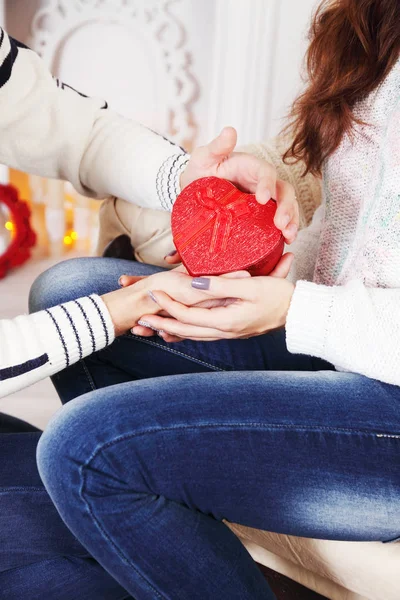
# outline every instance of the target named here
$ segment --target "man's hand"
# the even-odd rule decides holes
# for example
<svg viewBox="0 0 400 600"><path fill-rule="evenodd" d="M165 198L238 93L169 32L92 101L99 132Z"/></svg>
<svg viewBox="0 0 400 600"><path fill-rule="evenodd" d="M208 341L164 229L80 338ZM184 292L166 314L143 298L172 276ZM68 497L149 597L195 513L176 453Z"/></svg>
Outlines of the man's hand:
<svg viewBox="0 0 400 600"><path fill-rule="evenodd" d="M283 233L286 243L291 244L297 236L299 224L299 208L293 187L288 183L278 179L275 167L264 160L258 158L251 154L234 152L237 141L237 131L231 127L225 127L219 136L207 145L195 149L185 170L181 176L181 188L183 189L192 182L200 178L215 176L230 181L243 191L254 194L259 204L266 204L272 197L277 203L277 209L275 217L275 224Z"/></svg>

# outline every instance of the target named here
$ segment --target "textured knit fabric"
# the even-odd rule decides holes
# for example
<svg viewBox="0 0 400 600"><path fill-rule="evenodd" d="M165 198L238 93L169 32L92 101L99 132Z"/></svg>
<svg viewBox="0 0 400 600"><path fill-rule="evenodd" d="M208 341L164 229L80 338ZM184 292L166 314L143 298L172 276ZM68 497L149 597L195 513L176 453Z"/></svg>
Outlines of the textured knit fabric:
<svg viewBox="0 0 400 600"><path fill-rule="evenodd" d="M105 304L98 296L93 295L27 316L20 316L11 320L0 320L0 397L4 396L60 371L97 350L102 349L114 340L114 327Z"/></svg>
<svg viewBox="0 0 400 600"><path fill-rule="evenodd" d="M142 126L111 111L104 101L86 97L51 76L44 64L35 53L10 37L0 27L0 163L42 176L68 180L83 194L94 197L119 196L137 204L160 209L169 209L179 191L179 176L187 163L188 157L181 148ZM108 312L100 297L93 296L38 314L0 321L0 397L55 373L90 353L103 348L114 340L114 329Z"/></svg>
<svg viewBox="0 0 400 600"><path fill-rule="evenodd" d="M366 124L355 127L354 136L345 136L338 150L326 162L323 175L324 201L314 216L312 226L301 233L293 248L296 257L291 276L297 283L287 321L287 343L291 352L310 354L324 359L336 365L337 369L353 371L393 384L400 384L400 208L400 62L399 60L383 84L355 108L355 114Z"/></svg>

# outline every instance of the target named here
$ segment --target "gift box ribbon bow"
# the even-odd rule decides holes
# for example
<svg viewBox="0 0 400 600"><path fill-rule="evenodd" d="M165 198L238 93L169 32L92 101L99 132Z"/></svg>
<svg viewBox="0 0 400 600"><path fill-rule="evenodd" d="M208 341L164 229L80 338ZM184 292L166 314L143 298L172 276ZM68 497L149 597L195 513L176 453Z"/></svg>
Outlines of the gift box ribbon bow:
<svg viewBox="0 0 400 600"><path fill-rule="evenodd" d="M205 195L197 191L197 201L199 205L199 209L193 216L188 224L178 235L175 240L178 244L182 239L180 246L181 251L201 235L209 228L213 227L213 230L209 249L210 253L217 253L226 250L231 231L233 220L250 213L251 209L248 203L249 194L241 193L234 187L228 194L216 200L212 188L207 188ZM236 199L232 199L235 195Z"/></svg>

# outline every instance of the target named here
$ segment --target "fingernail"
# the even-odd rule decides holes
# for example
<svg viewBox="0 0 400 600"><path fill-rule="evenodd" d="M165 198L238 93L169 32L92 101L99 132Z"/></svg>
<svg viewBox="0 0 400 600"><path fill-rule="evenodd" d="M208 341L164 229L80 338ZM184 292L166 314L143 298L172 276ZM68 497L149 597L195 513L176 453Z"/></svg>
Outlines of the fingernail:
<svg viewBox="0 0 400 600"><path fill-rule="evenodd" d="M153 292L151 291L147 291L148 295L154 303L155 302L158 306L159 304Z"/></svg>
<svg viewBox="0 0 400 600"><path fill-rule="evenodd" d="M142 320L139 320L138 323L138 325L148 328L156 332L160 331L159 330L147 322Z"/></svg>
<svg viewBox="0 0 400 600"><path fill-rule="evenodd" d="M295 234L298 230L298 228L296 224L291 224L287 229L286 231L291 234Z"/></svg>
<svg viewBox="0 0 400 600"><path fill-rule="evenodd" d="M172 257L176 255L177 254L177 250L174 250L172 251L165 256L164 258Z"/></svg>
<svg viewBox="0 0 400 600"><path fill-rule="evenodd" d="M265 192L268 202L272 197L272 194L270 190L268 189L266 189Z"/></svg>
<svg viewBox="0 0 400 600"><path fill-rule="evenodd" d="M285 229L289 223L291 218L290 215L286 214L281 219L281 225L282 229Z"/></svg>
<svg viewBox="0 0 400 600"><path fill-rule="evenodd" d="M198 278L194 278L192 281L192 287L199 290L209 290L210 286L210 279L208 278L200 277Z"/></svg>
<svg viewBox="0 0 400 600"><path fill-rule="evenodd" d="M121 276L118 280L118 283L120 287L123 287L122 280L122 278L125 276Z"/></svg>

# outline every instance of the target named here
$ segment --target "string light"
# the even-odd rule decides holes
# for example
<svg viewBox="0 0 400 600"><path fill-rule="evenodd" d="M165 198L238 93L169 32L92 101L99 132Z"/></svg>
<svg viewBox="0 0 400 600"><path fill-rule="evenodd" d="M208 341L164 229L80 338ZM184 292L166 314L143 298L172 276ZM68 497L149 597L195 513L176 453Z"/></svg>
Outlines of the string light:
<svg viewBox="0 0 400 600"><path fill-rule="evenodd" d="M14 224L12 222L8 221L4 224L5 228L9 231L13 231L14 229Z"/></svg>
<svg viewBox="0 0 400 600"><path fill-rule="evenodd" d="M71 239L75 241L78 239L78 233L74 231L72 231L70 235Z"/></svg>
<svg viewBox="0 0 400 600"><path fill-rule="evenodd" d="M71 236L67 235L64 238L64 244L67 245L67 246L72 244L73 240Z"/></svg>

